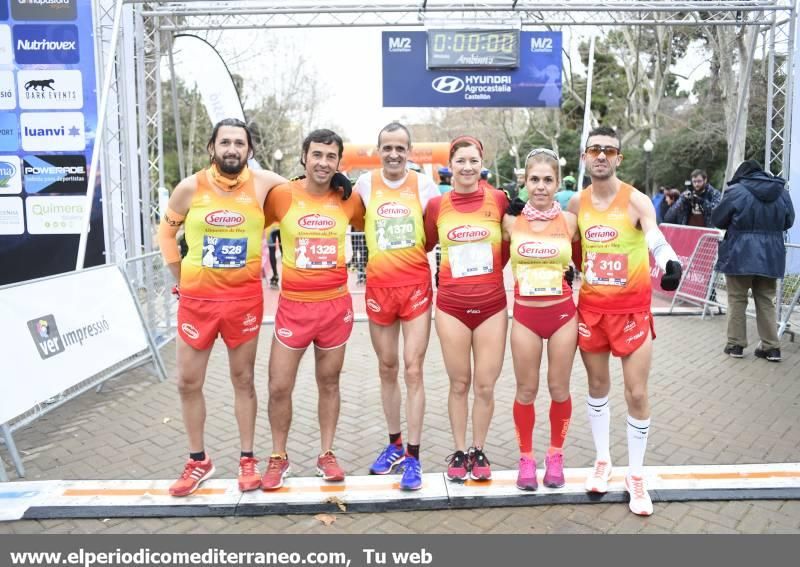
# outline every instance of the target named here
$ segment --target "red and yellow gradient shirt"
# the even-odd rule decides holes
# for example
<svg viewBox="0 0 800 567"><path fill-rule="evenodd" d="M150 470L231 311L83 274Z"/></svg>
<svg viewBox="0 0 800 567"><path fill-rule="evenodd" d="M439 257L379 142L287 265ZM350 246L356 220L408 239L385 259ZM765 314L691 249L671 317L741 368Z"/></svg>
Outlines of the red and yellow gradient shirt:
<svg viewBox="0 0 800 567"><path fill-rule="evenodd" d="M515 283L515 297L530 300L550 300L571 296L571 290L564 277L570 261L572 248L568 225L562 212L557 217L547 223L542 231L534 231L529 222L523 215L519 215L512 226L510 244L510 255Z"/></svg>
<svg viewBox="0 0 800 567"><path fill-rule="evenodd" d="M348 224L360 229L363 225L364 208L360 198L355 192L349 200L343 201L338 192L330 191L320 197L306 191L304 179L273 187L267 198L264 209L267 223L278 222L282 241L282 275L281 296L294 301L311 302L333 299L347 294L347 271L345 261L345 241Z"/></svg>
<svg viewBox="0 0 800 567"><path fill-rule="evenodd" d="M380 169L371 173L371 190L365 214L365 235L369 254L367 266L367 284L371 287L391 287L413 285L431 282L431 273L425 248L425 234L423 222L423 210L420 198L417 172L410 171L402 185L392 189L383 182Z"/></svg>
<svg viewBox="0 0 800 567"><path fill-rule="evenodd" d="M262 296L261 273L261 244L264 227L264 214L255 192L255 188L252 176L238 189L229 193L220 193L211 186L207 169L196 173L197 187L185 220L185 236L189 251L181 263L180 286L181 294L191 299L216 300L235 300Z"/></svg>
<svg viewBox="0 0 800 567"><path fill-rule="evenodd" d="M614 199L606 210L598 211L591 204L591 185L580 193L580 205L577 224L581 235L583 279L579 296L579 308L599 313L622 314L649 311L651 306L651 289L648 248L643 232L632 225L628 210L633 187L623 183Z"/></svg>
<svg viewBox="0 0 800 567"><path fill-rule="evenodd" d="M456 285L497 284L502 286L503 278L502 269L508 258L508 245L503 243L501 221L508 202L504 193L496 190L484 190L480 188L473 193L463 194L452 191L431 200L425 214L426 246L430 251L438 241L441 246L441 258L439 278L440 288Z"/></svg>

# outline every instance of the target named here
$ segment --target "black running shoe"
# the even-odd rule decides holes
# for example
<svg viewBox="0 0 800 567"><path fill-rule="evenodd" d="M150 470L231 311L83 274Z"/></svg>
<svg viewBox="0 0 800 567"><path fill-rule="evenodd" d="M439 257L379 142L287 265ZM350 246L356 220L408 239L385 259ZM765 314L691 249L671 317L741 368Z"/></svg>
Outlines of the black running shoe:
<svg viewBox="0 0 800 567"><path fill-rule="evenodd" d="M781 362L782 358L780 349L767 349L755 348L754 355L758 358L762 358L772 362Z"/></svg>
<svg viewBox="0 0 800 567"><path fill-rule="evenodd" d="M732 345L728 344L724 349L724 353L734 358L743 358L743 347L736 345ZM757 357L758 350L757 348L756 353Z"/></svg>

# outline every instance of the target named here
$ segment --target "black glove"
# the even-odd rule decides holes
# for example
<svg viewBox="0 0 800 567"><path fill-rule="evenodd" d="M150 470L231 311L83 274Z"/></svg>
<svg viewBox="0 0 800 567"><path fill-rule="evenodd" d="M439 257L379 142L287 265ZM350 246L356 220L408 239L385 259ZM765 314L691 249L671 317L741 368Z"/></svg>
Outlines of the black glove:
<svg viewBox="0 0 800 567"><path fill-rule="evenodd" d="M573 284L575 276L575 271L572 265L570 265L564 274L564 277L570 288L573 288Z"/></svg>
<svg viewBox="0 0 800 567"><path fill-rule="evenodd" d="M506 214L513 216L519 216L527 203L516 197L510 201L508 206L506 210Z"/></svg>
<svg viewBox="0 0 800 567"><path fill-rule="evenodd" d="M660 285L663 290L670 291L676 290L680 282L682 273L682 267L680 263L670 259L667 263L665 272L661 279Z"/></svg>
<svg viewBox="0 0 800 567"><path fill-rule="evenodd" d="M345 175L340 172L336 172L333 177L331 181L331 186L335 189L342 191L342 200L345 201L349 199L352 193L352 183L350 179Z"/></svg>

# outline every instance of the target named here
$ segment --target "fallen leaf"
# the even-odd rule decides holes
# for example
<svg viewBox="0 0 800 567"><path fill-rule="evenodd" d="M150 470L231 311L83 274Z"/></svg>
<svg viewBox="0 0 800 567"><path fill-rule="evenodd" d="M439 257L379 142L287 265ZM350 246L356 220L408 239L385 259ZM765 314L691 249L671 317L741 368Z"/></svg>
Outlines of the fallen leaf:
<svg viewBox="0 0 800 567"><path fill-rule="evenodd" d="M313 518L321 522L326 526L330 525L336 521L336 516L329 514L318 514Z"/></svg>
<svg viewBox="0 0 800 567"><path fill-rule="evenodd" d="M340 511L345 512L346 512L347 508L346 505L342 500L335 496L334 496L327 498L326 502L334 504L338 507Z"/></svg>

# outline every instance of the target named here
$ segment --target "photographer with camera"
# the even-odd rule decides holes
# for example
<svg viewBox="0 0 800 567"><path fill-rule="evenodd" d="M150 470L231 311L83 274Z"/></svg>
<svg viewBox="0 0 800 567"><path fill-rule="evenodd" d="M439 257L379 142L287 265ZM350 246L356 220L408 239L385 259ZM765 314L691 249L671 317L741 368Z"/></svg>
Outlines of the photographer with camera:
<svg viewBox="0 0 800 567"><path fill-rule="evenodd" d="M702 227L714 228L711 218L712 211L716 208L721 199L721 193L708 183L706 171L696 169L691 174L691 181L684 182L687 188L678 200L664 213L664 222L668 223Z"/></svg>

